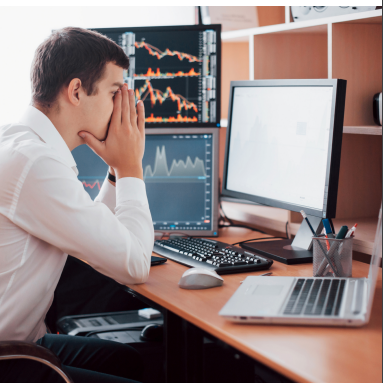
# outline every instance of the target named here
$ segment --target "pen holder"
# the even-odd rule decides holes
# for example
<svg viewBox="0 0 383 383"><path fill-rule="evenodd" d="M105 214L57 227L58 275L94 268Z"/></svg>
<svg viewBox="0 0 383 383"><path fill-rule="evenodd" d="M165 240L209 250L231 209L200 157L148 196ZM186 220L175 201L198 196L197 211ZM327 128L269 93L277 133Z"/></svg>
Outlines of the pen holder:
<svg viewBox="0 0 383 383"><path fill-rule="evenodd" d="M352 255L353 239L352 237L343 239L330 239L323 236L313 237L313 277L352 277Z"/></svg>

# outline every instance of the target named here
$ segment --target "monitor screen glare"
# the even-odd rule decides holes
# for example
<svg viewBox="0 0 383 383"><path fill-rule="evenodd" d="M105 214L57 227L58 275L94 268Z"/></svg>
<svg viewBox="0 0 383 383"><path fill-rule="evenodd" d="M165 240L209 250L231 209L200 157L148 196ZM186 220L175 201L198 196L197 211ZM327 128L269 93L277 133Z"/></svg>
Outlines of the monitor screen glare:
<svg viewBox="0 0 383 383"><path fill-rule="evenodd" d="M233 95L227 176L226 186L228 190L239 192L261 197L316 210L320 212L326 210L327 180L328 165L330 156L329 149L330 131L333 90L332 86L261 86L257 87L235 87Z"/></svg>

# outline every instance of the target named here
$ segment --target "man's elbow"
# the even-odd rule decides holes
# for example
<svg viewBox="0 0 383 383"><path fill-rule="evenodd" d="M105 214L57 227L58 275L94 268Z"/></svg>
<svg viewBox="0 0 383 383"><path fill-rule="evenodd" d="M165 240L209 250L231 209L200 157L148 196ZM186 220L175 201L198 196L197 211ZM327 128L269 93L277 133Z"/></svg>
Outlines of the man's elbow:
<svg viewBox="0 0 383 383"><path fill-rule="evenodd" d="M151 252L149 256L146 254L142 254L142 260L136 267L132 268L128 268L127 273L129 276L129 284L140 284L144 283L148 280L150 271L151 261Z"/></svg>
<svg viewBox="0 0 383 383"><path fill-rule="evenodd" d="M132 281L131 284L141 284L145 283L148 279L149 278L149 274L150 268L147 270L146 270L139 275L134 276Z"/></svg>

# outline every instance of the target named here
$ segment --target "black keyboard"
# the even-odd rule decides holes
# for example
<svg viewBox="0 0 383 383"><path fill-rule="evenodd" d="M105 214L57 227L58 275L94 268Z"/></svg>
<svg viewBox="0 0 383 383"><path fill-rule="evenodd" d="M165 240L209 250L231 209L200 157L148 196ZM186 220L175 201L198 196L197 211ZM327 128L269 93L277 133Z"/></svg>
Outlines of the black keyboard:
<svg viewBox="0 0 383 383"><path fill-rule="evenodd" d="M344 291L345 283L345 279L298 279L291 294L283 314L290 315L319 315L323 315L327 316L332 315L338 316L339 314Z"/></svg>
<svg viewBox="0 0 383 383"><path fill-rule="evenodd" d="M154 247L153 251L158 254L174 261L190 267L206 267L214 270L219 274L227 274L249 272L269 269L273 263L273 261L251 252L245 251L241 248L229 244L207 239L193 238L186 238L163 240L159 240L155 241Z"/></svg>

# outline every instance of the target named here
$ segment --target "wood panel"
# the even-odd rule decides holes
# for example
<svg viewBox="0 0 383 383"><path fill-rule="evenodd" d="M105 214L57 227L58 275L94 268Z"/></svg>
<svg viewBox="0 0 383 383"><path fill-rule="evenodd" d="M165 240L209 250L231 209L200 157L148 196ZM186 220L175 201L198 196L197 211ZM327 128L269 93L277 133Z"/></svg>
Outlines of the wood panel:
<svg viewBox="0 0 383 383"><path fill-rule="evenodd" d="M259 27L265 26L285 23L285 7L283 6L259 6L257 7Z"/></svg>
<svg viewBox="0 0 383 383"><path fill-rule="evenodd" d="M382 127L380 126L374 125L376 126L344 126L343 131L344 134L353 134L372 135L378 135L382 136Z"/></svg>
<svg viewBox="0 0 383 383"><path fill-rule="evenodd" d="M227 118L228 112L230 82L238 80L249 80L249 44L246 42L222 42L222 71L221 94L221 118Z"/></svg>
<svg viewBox="0 0 383 383"><path fill-rule="evenodd" d="M265 325L241 325L230 323L217 314L240 285L241 281L248 275L261 275L264 271L245 274L225 275L223 287L204 290L183 290L177 287L178 281L188 268L169 260L166 264L152 268L148 281L144 284L128 286L136 291L253 358L295 381L304 382L381 382L382 360L382 294L381 269L379 273L372 314L369 324L361 328L348 328L309 326ZM290 265L274 262L270 270L274 276L312 276L312 264ZM232 228L220 230L220 240L230 243L257 237L256 234L244 229ZM353 261L353 277L366 277L368 273L368 265Z"/></svg>
<svg viewBox="0 0 383 383"><path fill-rule="evenodd" d="M327 33L274 33L254 36L254 79L297 79L328 78L327 71L328 66L327 59Z"/></svg>
<svg viewBox="0 0 383 383"><path fill-rule="evenodd" d="M332 47L333 65L332 69L334 78L341 78L347 80L347 89L345 119L344 124L350 126L375 125L372 112L372 101L374 94L382 91L382 24L362 24L341 23L337 24L333 24L333 38Z"/></svg>
<svg viewBox="0 0 383 383"><path fill-rule="evenodd" d="M343 134L342 149L338 194L336 218L369 217L377 217L382 199L382 136L361 135Z"/></svg>

